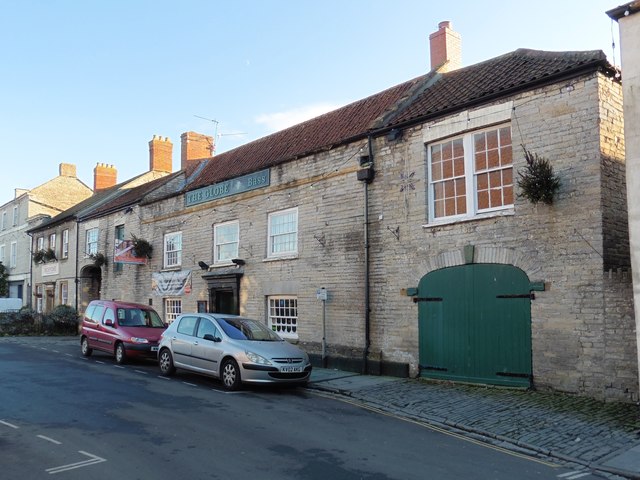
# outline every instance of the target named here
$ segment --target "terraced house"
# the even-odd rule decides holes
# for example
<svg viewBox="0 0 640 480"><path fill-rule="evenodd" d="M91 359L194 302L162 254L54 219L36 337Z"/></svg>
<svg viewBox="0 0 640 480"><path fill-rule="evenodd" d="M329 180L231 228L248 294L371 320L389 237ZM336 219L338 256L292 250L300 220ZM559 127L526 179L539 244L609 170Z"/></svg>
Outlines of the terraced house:
<svg viewBox="0 0 640 480"><path fill-rule="evenodd" d="M263 319L274 330L308 350L318 363L369 372L561 390L605 399L638 400L637 354L629 268L620 81L602 51L550 52L520 49L475 65L461 67L460 36L444 21L431 37L431 70L426 74L316 118L205 160L184 161L179 172L130 191L81 219L81 232L90 224L99 231L97 248L112 260L101 268L101 296L153 304L169 322L184 311L224 311ZM518 178L546 160L560 186L524 197ZM128 264L121 247L142 238L154 248L150 257Z"/></svg>

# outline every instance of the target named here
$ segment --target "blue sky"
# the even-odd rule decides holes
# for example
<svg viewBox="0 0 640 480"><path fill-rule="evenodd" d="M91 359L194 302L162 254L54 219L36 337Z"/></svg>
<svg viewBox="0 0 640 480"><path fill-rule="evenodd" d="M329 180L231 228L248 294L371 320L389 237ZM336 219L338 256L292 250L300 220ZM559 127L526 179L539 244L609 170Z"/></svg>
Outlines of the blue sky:
<svg viewBox="0 0 640 480"><path fill-rule="evenodd" d="M0 206L13 198L15 188L33 188L57 175L59 162L76 164L79 178L92 188L95 163L114 164L120 182L148 170L148 143L155 134L169 137L174 145L174 171L180 168L180 134L189 130L217 136L217 153L225 151L326 111L370 95L429 71L428 35L445 19L462 35L463 64L467 66L520 48L547 50L603 50L612 63L620 64L618 27L604 12L625 2L602 0L538 0L534 2L465 0L450 2L423 0L261 0L216 1L110 0L0 0L0 163Z"/></svg>

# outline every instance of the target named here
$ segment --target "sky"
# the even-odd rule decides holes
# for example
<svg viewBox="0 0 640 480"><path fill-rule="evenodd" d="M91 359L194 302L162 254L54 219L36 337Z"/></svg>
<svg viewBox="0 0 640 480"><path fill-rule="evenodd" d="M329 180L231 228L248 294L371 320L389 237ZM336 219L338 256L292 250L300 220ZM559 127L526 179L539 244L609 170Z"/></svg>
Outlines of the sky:
<svg viewBox="0 0 640 480"><path fill-rule="evenodd" d="M174 172L180 168L180 135L190 130L215 137L217 154L427 73L430 68L428 36L446 19L462 37L462 66L470 65L522 48L557 51L602 49L612 64L620 65L619 27L604 13L626 1L604 0L548 0L524 1L470 0L444 1L422 0L84 0L0 0L0 206L13 199L15 188L32 189L58 175L60 163L75 163L79 180L93 188L93 170L98 162L114 165L120 182L149 170L149 142L155 134L172 139Z"/></svg>

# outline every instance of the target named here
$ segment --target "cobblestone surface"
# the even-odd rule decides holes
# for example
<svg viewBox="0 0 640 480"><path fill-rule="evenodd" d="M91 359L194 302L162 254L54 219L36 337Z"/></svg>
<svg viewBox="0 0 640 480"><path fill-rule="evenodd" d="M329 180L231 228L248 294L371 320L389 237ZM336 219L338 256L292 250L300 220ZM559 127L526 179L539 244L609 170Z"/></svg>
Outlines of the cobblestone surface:
<svg viewBox="0 0 640 480"><path fill-rule="evenodd" d="M434 382L412 379L404 379L351 390L347 395L383 410L447 425L508 441L514 444L557 456L566 456L578 459L586 463L598 462L615 453L640 444L640 423L638 405L615 403L604 403L587 398L570 395Z"/></svg>

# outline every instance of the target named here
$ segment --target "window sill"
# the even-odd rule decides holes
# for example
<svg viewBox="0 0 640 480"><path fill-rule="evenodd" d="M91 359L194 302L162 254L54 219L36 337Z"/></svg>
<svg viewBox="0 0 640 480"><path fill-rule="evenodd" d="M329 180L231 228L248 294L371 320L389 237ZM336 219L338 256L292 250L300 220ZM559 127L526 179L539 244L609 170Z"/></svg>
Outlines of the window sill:
<svg viewBox="0 0 640 480"><path fill-rule="evenodd" d="M422 225L423 229L436 228L451 225L473 222L474 221L479 221L492 218L509 216L513 216L515 212L513 208L483 213L470 217L458 217L450 219L446 219Z"/></svg>
<svg viewBox="0 0 640 480"><path fill-rule="evenodd" d="M164 267L160 270L163 272L174 271L178 271L182 270L182 266L181 265L178 265L169 267Z"/></svg>
<svg viewBox="0 0 640 480"><path fill-rule="evenodd" d="M299 258L297 253L294 254L286 255L270 257L265 258L261 261L266 262L271 262L285 260L294 260Z"/></svg>

